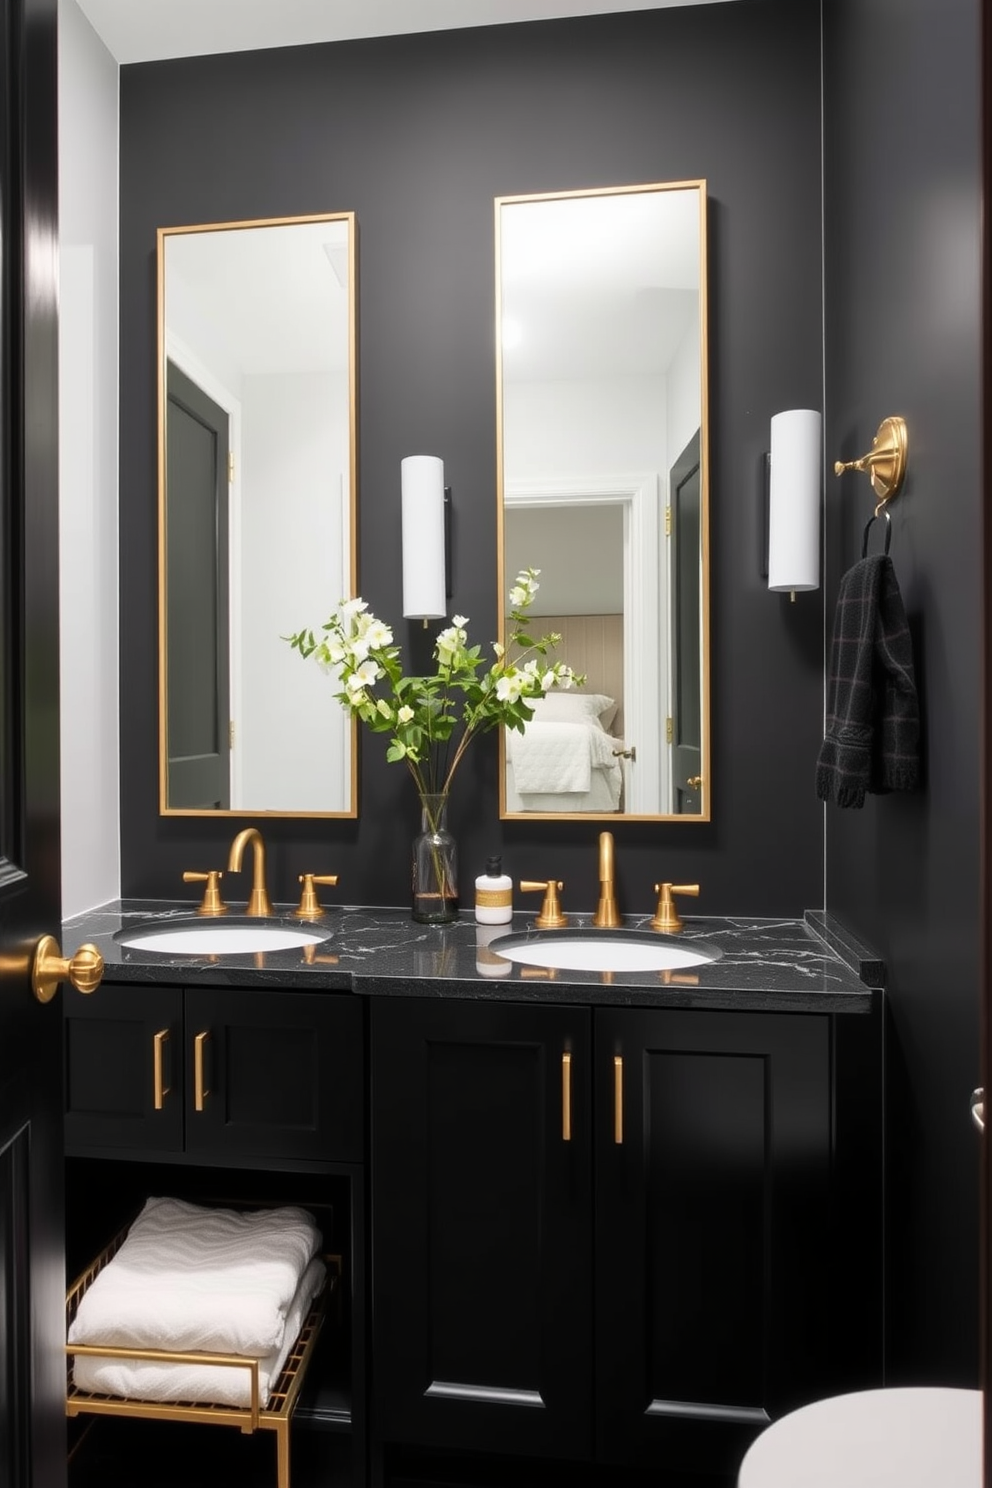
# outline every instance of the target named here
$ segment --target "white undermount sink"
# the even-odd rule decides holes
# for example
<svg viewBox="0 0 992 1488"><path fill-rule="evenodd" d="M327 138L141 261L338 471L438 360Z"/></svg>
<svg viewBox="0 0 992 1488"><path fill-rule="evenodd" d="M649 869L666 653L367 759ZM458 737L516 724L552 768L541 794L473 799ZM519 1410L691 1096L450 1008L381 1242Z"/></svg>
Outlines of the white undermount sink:
<svg viewBox="0 0 992 1488"><path fill-rule="evenodd" d="M246 954L258 952L290 950L320 943L329 939L329 932L312 926L297 926L283 922L242 917L235 920L211 919L192 919L153 921L118 931L114 938L125 948L175 956L184 954L206 956Z"/></svg>
<svg viewBox="0 0 992 1488"><path fill-rule="evenodd" d="M488 946L489 951L515 962L556 969L597 972L649 972L691 967L719 960L721 953L718 948L700 943L680 943L671 937L649 931L581 929L564 929L524 934L513 934L493 939Z"/></svg>

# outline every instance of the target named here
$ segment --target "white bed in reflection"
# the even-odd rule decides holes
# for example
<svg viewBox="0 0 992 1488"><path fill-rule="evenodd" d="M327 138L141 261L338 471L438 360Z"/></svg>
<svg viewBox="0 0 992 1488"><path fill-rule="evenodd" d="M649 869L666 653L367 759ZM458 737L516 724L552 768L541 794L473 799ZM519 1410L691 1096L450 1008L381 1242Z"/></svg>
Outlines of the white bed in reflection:
<svg viewBox="0 0 992 1488"><path fill-rule="evenodd" d="M618 812L621 808L623 777L619 754L624 742L607 731L618 710L614 699L601 694L562 692L534 701L534 717L521 732L507 730L506 810L513 812Z"/></svg>

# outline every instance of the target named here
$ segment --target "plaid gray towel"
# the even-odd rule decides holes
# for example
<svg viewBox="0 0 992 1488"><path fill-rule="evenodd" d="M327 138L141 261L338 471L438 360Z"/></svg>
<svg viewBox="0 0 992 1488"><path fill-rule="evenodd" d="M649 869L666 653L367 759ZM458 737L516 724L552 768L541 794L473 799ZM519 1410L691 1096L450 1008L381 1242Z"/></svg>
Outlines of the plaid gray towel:
<svg viewBox="0 0 992 1488"><path fill-rule="evenodd" d="M827 713L825 735L817 763L816 784L818 798L845 807L863 807L866 792L885 793L894 790L915 790L919 784L919 715L911 641L900 591L890 557L882 555L861 559L843 577L838 595L827 685Z"/></svg>

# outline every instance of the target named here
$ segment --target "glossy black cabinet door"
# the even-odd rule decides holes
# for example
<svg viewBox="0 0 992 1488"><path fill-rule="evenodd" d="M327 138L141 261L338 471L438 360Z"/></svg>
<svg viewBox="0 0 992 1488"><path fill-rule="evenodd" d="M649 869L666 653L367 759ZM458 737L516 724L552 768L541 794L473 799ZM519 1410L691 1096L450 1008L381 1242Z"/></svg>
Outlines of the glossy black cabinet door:
<svg viewBox="0 0 992 1488"><path fill-rule="evenodd" d="M375 1000L371 1006L374 1404L378 1432L383 1440L469 1450L587 1459L592 1449L592 1310L590 1091L591 1012L587 1009L403 998Z"/></svg>
<svg viewBox="0 0 992 1488"><path fill-rule="evenodd" d="M362 1162L364 1153L363 1092L364 1088L363 1007L360 998L292 992L259 993L227 990L188 989L186 993L186 1153L200 1157L289 1158Z"/></svg>
<svg viewBox="0 0 992 1488"><path fill-rule="evenodd" d="M175 988L101 986L98 996L83 996L67 983L63 989L65 1089L65 1142L68 1155L83 1155L90 1151L181 1153L183 1144L183 1105L182 990Z"/></svg>
<svg viewBox="0 0 992 1488"><path fill-rule="evenodd" d="M823 1016L668 1010L599 1009L596 1013L596 1102L597 1456L604 1462L734 1470L754 1433L784 1410L819 1393L829 1355L831 1115L830 1021Z"/></svg>

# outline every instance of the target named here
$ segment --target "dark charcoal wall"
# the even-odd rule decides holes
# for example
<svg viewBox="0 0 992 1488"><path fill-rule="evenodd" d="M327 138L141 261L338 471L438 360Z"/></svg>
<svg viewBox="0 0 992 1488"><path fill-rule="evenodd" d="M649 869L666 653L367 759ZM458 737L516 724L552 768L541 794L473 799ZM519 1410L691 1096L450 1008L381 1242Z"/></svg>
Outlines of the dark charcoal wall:
<svg viewBox="0 0 992 1488"><path fill-rule="evenodd" d="M907 484L893 506L891 551L913 634L923 713L925 783L919 795L869 798L863 811L827 810L827 907L876 947L889 965L888 1122L889 1365L891 1382L976 1383L978 1315L978 1145L968 1114L969 1091L979 1083L978 807L980 798L981 584L980 347L979 0L831 0L825 5L826 451L829 460L863 453L883 416L900 413L908 420L910 449ZM832 601L841 572L857 557L872 495L863 476L831 483L827 595Z"/></svg>
<svg viewBox="0 0 992 1488"><path fill-rule="evenodd" d="M121 86L121 192L122 890L127 895L174 897L183 869L221 866L237 823L157 816L154 251L157 226L335 210L357 212L360 268L360 589L375 613L397 622L401 563L396 539L400 457L425 448L442 455L456 504L453 609L471 616L473 637L486 642L496 634L493 289L493 197L504 194L705 176L710 190L711 273L713 822L708 825L616 825L620 908L648 911L658 877L701 882L698 912L792 915L822 903L822 819L812 784L822 713L822 598L770 596L759 581L756 471L776 409L821 405L819 0L743 0L727 4L125 66ZM360 820L268 822L273 894L288 899L300 870L337 871L344 902L408 903L408 844L416 825L412 789L403 767L385 765L382 738L363 739ZM592 907L596 892L596 827L584 823L499 823L495 740L483 739L464 763L451 813L461 850L463 900L487 853L501 848L511 874L564 879L566 908Z"/></svg>

